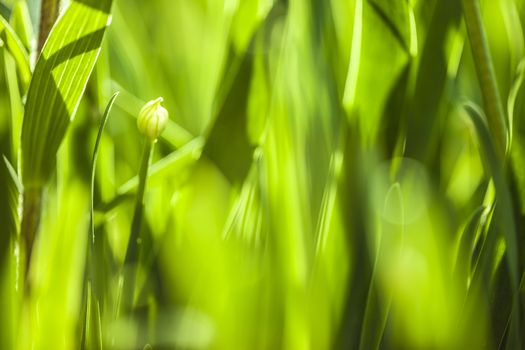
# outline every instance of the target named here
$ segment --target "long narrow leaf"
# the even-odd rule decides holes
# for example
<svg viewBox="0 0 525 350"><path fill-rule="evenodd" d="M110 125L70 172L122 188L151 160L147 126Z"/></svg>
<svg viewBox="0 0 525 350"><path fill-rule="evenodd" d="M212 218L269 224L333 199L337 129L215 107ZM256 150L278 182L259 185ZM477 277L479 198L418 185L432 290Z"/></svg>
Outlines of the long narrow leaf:
<svg viewBox="0 0 525 350"><path fill-rule="evenodd" d="M17 63L19 71L20 77L24 87L26 88L31 78L31 73L29 61L29 55L25 48L20 39L15 32L6 19L0 16L0 34L5 34L5 36L7 47L15 59Z"/></svg>
<svg viewBox="0 0 525 350"><path fill-rule="evenodd" d="M92 161L91 184L91 205L90 209L91 227L91 240L93 244L95 240L94 217L94 190L95 184L96 164L100 142L101 138L109 116L111 110L115 101L119 94L117 91L111 98L108 103L102 118L99 130L97 136L94 148Z"/></svg>
<svg viewBox="0 0 525 350"><path fill-rule="evenodd" d="M90 221L90 229L91 235L88 250L89 271L88 276L88 281L86 286L87 290L86 313L85 327L83 335L83 345L87 344L87 348L92 348L95 342L102 348L101 323L99 316L100 298L99 276L97 274L97 263L101 263L96 255L98 245L95 238L94 211L94 193L96 169L96 164L101 137L107 122L110 112L119 93L117 91L110 99L103 115L95 143L94 148L92 161L91 182Z"/></svg>
<svg viewBox="0 0 525 350"><path fill-rule="evenodd" d="M74 117L88 80L98 56L105 31L110 22L110 8L113 0L77 0L72 2L53 28L36 65L34 74L30 85L22 130L22 179L26 187L42 187L53 173L56 153L64 137L69 124Z"/></svg>
<svg viewBox="0 0 525 350"><path fill-rule="evenodd" d="M519 317L519 305L518 292L519 274L517 237L515 221L513 214L511 197L509 189L506 183L503 167L496 151L495 146L483 117L483 112L476 106L468 103L465 107L474 125L485 155L488 171L493 178L496 190L497 200L494 217L497 222L497 227L499 231L503 231L506 243L506 255L510 276L510 281L513 293L513 315L512 326L509 336L509 344L513 343L518 348L520 348ZM493 234L496 232L490 232L487 234Z"/></svg>

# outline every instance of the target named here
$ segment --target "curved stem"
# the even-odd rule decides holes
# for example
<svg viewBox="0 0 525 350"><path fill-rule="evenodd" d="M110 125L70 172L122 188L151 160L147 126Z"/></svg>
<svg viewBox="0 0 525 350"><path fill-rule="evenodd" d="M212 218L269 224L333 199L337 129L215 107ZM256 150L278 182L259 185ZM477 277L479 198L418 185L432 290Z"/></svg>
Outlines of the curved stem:
<svg viewBox="0 0 525 350"><path fill-rule="evenodd" d="M493 137L494 137L497 150L501 157L503 158L505 154L507 145L507 127L503 107L498 89L492 60L489 49L488 42L482 19L479 0L462 0L465 21L467 29L480 87L482 93L484 109L487 116L489 126Z"/></svg>

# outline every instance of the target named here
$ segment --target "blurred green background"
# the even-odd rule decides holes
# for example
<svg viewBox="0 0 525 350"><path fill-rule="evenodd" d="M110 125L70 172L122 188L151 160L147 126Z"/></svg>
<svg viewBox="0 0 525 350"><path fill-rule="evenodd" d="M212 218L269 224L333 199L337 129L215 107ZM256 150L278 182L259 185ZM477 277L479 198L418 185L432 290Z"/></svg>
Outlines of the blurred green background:
<svg viewBox="0 0 525 350"><path fill-rule="evenodd" d="M463 106L468 101L483 105L460 0L114 0L113 19L76 117L57 155L56 173L45 195L45 203L30 270L32 293L28 298L21 289L17 238L9 233L8 215L1 216L0 243L0 349L484 349L518 349L525 344L525 290L522 282L525 270L525 108L522 89L525 9L522 0L482 0L483 20L512 140L506 162L495 169L487 156L486 145ZM172 120L156 147L146 191L139 261L135 267L124 264L133 214L134 195L144 139L136 128L136 116L145 102L161 96ZM0 45L0 151L9 161L17 158L11 135L13 115L23 115L23 82L6 45ZM97 287L87 277L91 158L103 110L114 91L121 91L101 140L95 184L95 210ZM40 1L4 0L0 2L0 15L9 21L34 61ZM121 310L123 270L138 270L137 309L131 315ZM9 212L8 171L0 171L0 212ZM515 233L518 271L513 271L508 243L509 233ZM22 100L13 99L13 91L21 92ZM503 182L494 180L501 171Z"/></svg>

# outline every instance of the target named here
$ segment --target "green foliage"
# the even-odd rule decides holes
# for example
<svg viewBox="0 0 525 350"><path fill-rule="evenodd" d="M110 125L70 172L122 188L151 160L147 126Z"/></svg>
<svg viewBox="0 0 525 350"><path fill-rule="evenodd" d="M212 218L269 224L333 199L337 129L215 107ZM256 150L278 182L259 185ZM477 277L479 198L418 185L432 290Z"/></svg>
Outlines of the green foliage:
<svg viewBox="0 0 525 350"><path fill-rule="evenodd" d="M0 206L0 348L33 349L438 349L521 348L525 342L523 333L525 257L525 142L524 39L525 3L521 0L490 1L468 0L65 0L42 52L38 52L40 0L0 0ZM136 123L144 104L162 95L169 115L164 132L147 141Z"/></svg>
<svg viewBox="0 0 525 350"><path fill-rule="evenodd" d="M36 64L28 93L22 129L21 145L22 165L22 177L24 186L39 188L43 186L49 181L54 169L55 156L71 121L74 117L84 90L99 53L104 33L110 19L109 10L112 0L97 1L79 0L72 3L53 28Z"/></svg>

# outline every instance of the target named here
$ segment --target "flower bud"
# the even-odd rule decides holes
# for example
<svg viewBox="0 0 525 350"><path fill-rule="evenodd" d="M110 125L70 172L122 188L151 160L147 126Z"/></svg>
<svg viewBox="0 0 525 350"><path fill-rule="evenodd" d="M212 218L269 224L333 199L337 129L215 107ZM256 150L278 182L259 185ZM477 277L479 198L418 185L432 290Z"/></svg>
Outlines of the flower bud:
<svg viewBox="0 0 525 350"><path fill-rule="evenodd" d="M137 121L137 125L140 132L145 135L151 140L157 139L162 133L166 127L168 122L169 116L168 112L161 104L164 98L160 97L147 103L146 103L139 113Z"/></svg>

